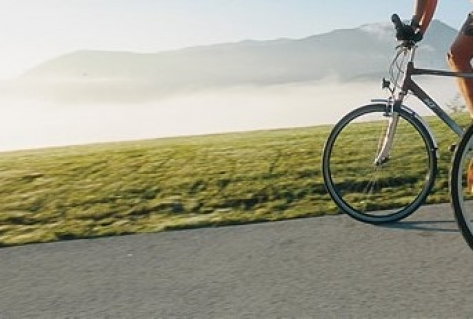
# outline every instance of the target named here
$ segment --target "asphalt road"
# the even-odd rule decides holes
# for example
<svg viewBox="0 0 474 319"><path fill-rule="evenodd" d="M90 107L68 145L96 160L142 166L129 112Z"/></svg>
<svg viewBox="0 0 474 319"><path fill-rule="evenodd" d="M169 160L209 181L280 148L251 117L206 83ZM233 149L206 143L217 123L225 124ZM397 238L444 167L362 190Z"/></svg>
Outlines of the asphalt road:
<svg viewBox="0 0 474 319"><path fill-rule="evenodd" d="M16 319L95 318L377 318L473 318L473 254L459 234L448 206L432 206L422 208L407 220L390 227L378 227L362 224L343 215L273 223L150 234L91 240L83 240L0 249L0 318Z"/></svg>

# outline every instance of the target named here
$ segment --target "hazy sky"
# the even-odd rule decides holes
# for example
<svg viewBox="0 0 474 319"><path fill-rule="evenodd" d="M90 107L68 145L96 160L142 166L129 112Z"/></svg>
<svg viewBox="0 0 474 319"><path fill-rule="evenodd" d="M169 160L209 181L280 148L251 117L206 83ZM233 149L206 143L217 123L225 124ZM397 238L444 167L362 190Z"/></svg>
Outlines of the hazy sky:
<svg viewBox="0 0 474 319"><path fill-rule="evenodd" d="M352 28L367 23L388 21L392 13L397 12L405 19L412 16L413 0L364 0L360 1L346 0L329 1L315 0L0 0L0 79L15 76L33 66L62 54L81 49L147 52L154 52L191 46L225 42L234 42L246 39L264 40L282 37L299 38L340 28ZM471 2L464 0L441 0L436 17L454 27L459 26L471 8Z"/></svg>

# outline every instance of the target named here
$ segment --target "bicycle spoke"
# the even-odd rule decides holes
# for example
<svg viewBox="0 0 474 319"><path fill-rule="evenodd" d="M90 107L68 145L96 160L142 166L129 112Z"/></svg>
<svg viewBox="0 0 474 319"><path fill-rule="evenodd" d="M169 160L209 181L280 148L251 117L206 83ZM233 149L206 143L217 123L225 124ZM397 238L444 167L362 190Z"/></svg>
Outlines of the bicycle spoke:
<svg viewBox="0 0 474 319"><path fill-rule="evenodd" d="M422 124L403 112L397 122L397 132L392 140L387 140L387 131L388 119L385 105L378 104L362 107L352 112L338 123L333 129L323 152L323 171L326 185L331 196L336 203L342 210L358 220L371 223L379 223L395 221L407 216L417 208L428 194L434 180L436 161L432 141ZM376 158L380 158L381 163L376 164ZM382 148L385 154L380 155Z"/></svg>

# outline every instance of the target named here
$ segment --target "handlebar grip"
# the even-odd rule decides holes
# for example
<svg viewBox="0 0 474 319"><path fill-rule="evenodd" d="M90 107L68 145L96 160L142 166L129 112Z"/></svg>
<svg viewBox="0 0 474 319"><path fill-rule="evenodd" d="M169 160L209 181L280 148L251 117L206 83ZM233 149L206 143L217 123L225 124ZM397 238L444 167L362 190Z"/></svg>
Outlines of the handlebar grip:
<svg viewBox="0 0 474 319"><path fill-rule="evenodd" d="M403 23L398 15L399 14L393 14L391 18L391 20L395 26L395 30L396 29L398 30L403 28Z"/></svg>

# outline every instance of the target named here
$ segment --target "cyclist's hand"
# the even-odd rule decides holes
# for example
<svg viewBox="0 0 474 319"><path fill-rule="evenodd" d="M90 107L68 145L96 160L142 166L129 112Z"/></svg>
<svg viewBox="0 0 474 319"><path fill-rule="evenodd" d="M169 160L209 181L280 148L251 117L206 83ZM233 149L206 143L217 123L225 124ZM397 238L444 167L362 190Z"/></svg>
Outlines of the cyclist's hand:
<svg viewBox="0 0 474 319"><path fill-rule="evenodd" d="M423 39L423 35L421 31L417 29L416 29L412 26L407 24L403 24L396 28L396 38L400 41L410 41L415 42L415 43L420 41Z"/></svg>

